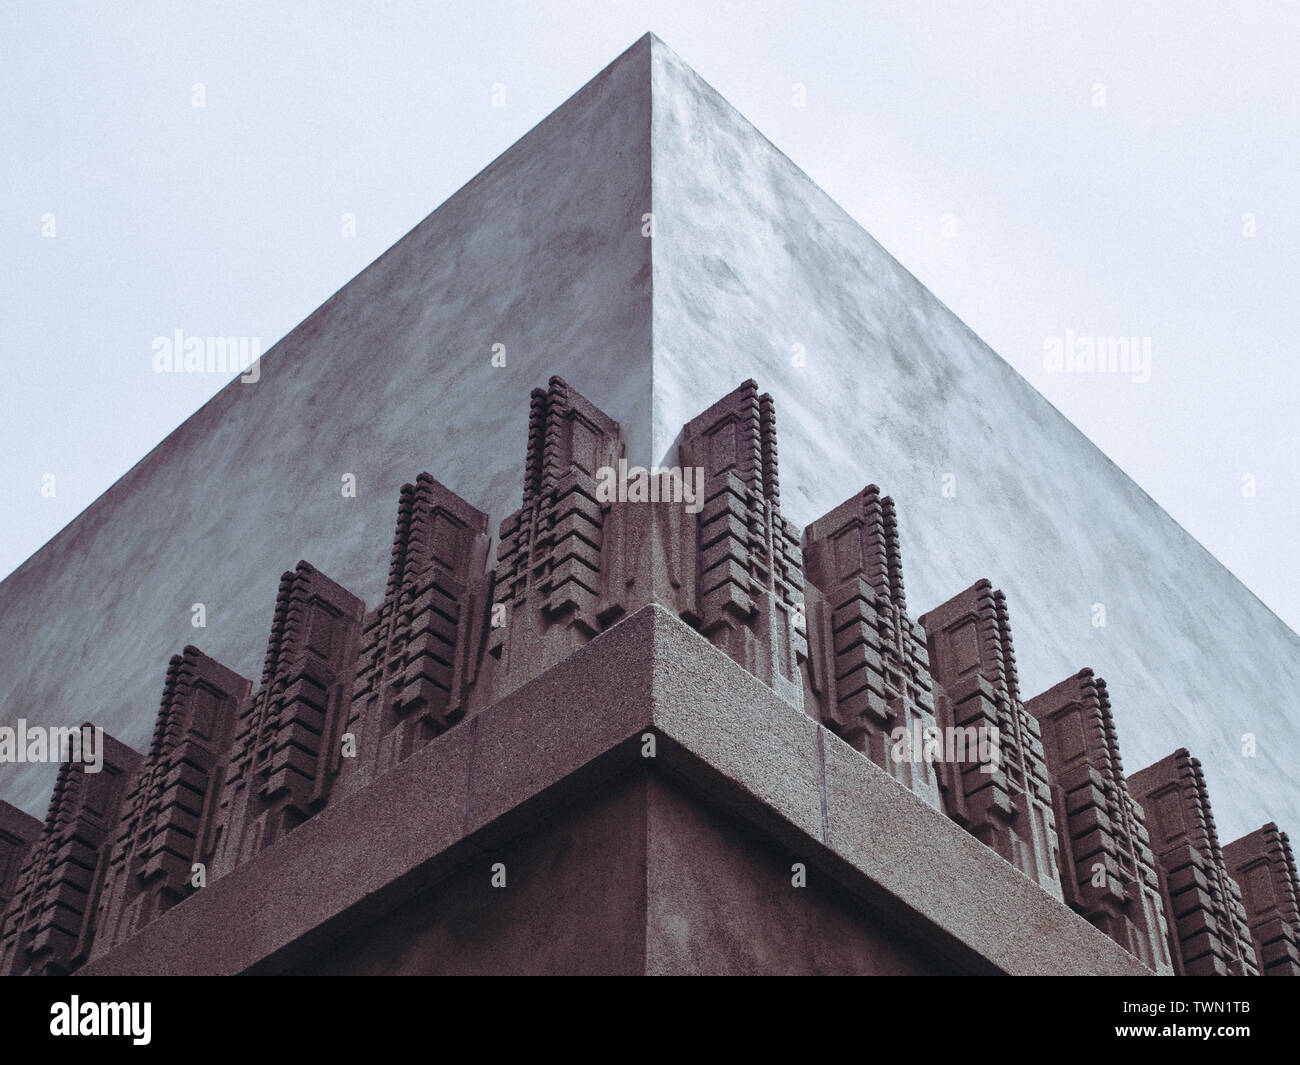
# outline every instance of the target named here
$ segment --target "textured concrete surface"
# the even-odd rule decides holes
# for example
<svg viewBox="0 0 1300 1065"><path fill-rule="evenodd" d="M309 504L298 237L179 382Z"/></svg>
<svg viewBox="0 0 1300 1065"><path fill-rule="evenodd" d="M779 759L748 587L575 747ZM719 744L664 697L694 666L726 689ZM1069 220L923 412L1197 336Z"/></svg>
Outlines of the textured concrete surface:
<svg viewBox="0 0 1300 1065"><path fill-rule="evenodd" d="M1143 973L1137 961L974 838L777 695L662 607L648 606L619 623L559 665L423 748L370 786L332 805L249 862L172 908L128 941L80 970L84 974L422 970L439 951L452 971L471 969L474 934L422 919L439 911L482 930L483 971L571 971L592 964L587 931L609 936L613 958L665 972L708 967L742 971L888 971L928 970L1029 973ZM517 864L523 899L503 903L488 881L494 861ZM805 862L814 889L783 888L794 862ZM666 780L666 791L626 789L646 774ZM554 942L579 912L586 914L576 941ZM641 947L627 940L628 907L637 913ZM643 757L642 737L652 729L658 741L654 758ZM500 905L532 915L523 921L490 915ZM590 895L608 880L615 898L596 903Z"/></svg>
<svg viewBox="0 0 1300 1065"><path fill-rule="evenodd" d="M123 945L81 969L81 974L155 972L171 974L237 973L259 965L282 969L294 966L401 903L477 855L488 855L501 841L530 827L574 791L588 790L633 759L629 741L652 721L647 694L652 673L644 647L650 631L648 614L636 625L620 624L546 674L478 716L445 733L362 790L334 803L247 863L173 908Z"/></svg>
<svg viewBox="0 0 1300 1065"><path fill-rule="evenodd" d="M1292 768L1300 762L1300 722L1292 707L1300 682L1300 639L669 48L657 43L653 53L654 351L654 452L668 454L679 426L711 398L752 377L776 400L783 512L804 526L871 481L897 501L910 607L921 614L985 576L1008 595L1024 694L1031 697L1087 665L1107 677L1127 767L1139 768L1186 744L1201 757L1225 839L1270 820L1300 825L1300 795ZM1258 738L1258 757L1241 758L1241 736L1250 731ZM1092 628L1091 604L1106 604L1107 627ZM943 498L942 478L955 474L957 496ZM806 349L806 367L791 364L796 342Z"/></svg>
<svg viewBox="0 0 1300 1065"><path fill-rule="evenodd" d="M659 767L684 777L710 798L750 821L794 853L806 854L851 891L967 969L1030 974L1147 973L1138 961L991 850L851 747L795 709L663 609L654 606L654 723L666 738Z"/></svg>
<svg viewBox="0 0 1300 1065"><path fill-rule="evenodd" d="M383 595L400 486L426 469L497 522L521 503L519 473L527 439L529 391L556 374L582 381L582 391L625 426L633 449L648 454L650 390L650 242L641 236L641 216L650 209L649 50L641 41L511 148L265 354L257 384L231 383L0 585L0 723L76 724L88 718L141 750L147 745L169 657L190 642L244 676L258 676L280 575L305 558L373 607ZM53 766L0 765L0 796L34 815L43 816L54 780ZM206 604L207 628L191 629L191 605ZM342 498L342 474L356 474L356 498ZM506 367L490 365L495 343L506 345Z"/></svg>
<svg viewBox="0 0 1300 1065"><path fill-rule="evenodd" d="M646 776L640 773L617 782L585 804L569 807L545 819L532 831L459 868L445 880L355 932L291 972L306 975L626 975L645 971L646 843ZM505 886L492 887L493 865L505 866Z"/></svg>
<svg viewBox="0 0 1300 1065"><path fill-rule="evenodd" d="M647 794L647 848L645 934L645 972L651 975L927 975L952 972L952 962L934 954L923 942L876 911L869 911L815 867L803 886L795 887L792 866L802 856L777 845L737 818L722 814L672 782L652 777Z"/></svg>
<svg viewBox="0 0 1300 1065"><path fill-rule="evenodd" d="M244 675L256 675L279 574L304 557L372 605L382 595L397 487L426 468L497 522L519 504L528 390L558 372L622 425L633 463L667 457L680 426L749 376L776 398L786 516L805 525L873 480L897 500L912 610L920 613L984 576L1007 591L1026 696L1090 665L1108 678L1128 767L1137 768L1185 744L1201 757L1225 838L1267 821L1300 824L1300 800L1289 769L1300 760L1300 729L1288 704L1300 684L1300 640L662 43L645 37L267 353L258 385L231 384L0 586L0 720L71 724L89 717L138 748L146 744L168 657L190 641ZM0 795L31 813L42 813L53 781L52 767L0 766ZM191 603L207 605L207 629L189 627ZM1243 732L1257 735L1258 757L1239 757ZM357 475L358 498L341 498L340 477ZM1091 627L1092 603L1106 604L1108 627ZM507 345L507 367L490 366L491 344ZM654 209L655 240L641 237L641 215ZM794 343L806 346L807 367L790 364ZM956 475L956 498L940 494L944 474Z"/></svg>
<svg viewBox="0 0 1300 1065"><path fill-rule="evenodd" d="M313 975L540 974L836 974L910 975L946 972L949 967L903 930L864 915L862 906L825 877L816 874L804 889L792 886L789 854L737 819L721 814L673 784L640 771L622 779L588 801L556 812L532 830L461 868L440 883L350 935L293 972ZM508 869L505 889L488 886L494 861Z"/></svg>

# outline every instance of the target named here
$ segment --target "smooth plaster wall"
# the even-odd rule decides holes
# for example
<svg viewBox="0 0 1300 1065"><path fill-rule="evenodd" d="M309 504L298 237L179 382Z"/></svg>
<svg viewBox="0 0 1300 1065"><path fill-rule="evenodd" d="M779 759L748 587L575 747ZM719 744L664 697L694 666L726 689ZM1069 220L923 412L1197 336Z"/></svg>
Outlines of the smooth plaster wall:
<svg viewBox="0 0 1300 1065"><path fill-rule="evenodd" d="M653 66L654 322L654 451L669 455L682 423L750 376L775 399L783 514L804 527L873 481L897 502L909 609L915 618L985 576L1007 593L1024 697L1030 697L1088 665L1107 680L1126 768L1138 769L1185 745L1203 762L1222 842L1274 820L1292 833L1300 831L1300 728L1295 705L1300 686L1300 639L1035 390L905 270L838 206L666 46L656 41ZM1241 736L1256 734L1258 757L1241 757ZM1107 627L1093 628L1091 607L1105 604ZM956 476L956 497L940 494L947 473ZM806 367L794 367L792 345L806 349Z"/></svg>

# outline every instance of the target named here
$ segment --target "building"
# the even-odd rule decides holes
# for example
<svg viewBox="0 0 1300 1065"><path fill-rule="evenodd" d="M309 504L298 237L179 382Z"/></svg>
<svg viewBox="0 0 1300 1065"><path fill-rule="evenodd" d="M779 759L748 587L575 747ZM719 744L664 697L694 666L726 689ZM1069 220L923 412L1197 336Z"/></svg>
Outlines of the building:
<svg viewBox="0 0 1300 1065"><path fill-rule="evenodd" d="M1300 808L1284 769L1300 752L1286 718L1300 641L657 39L648 34L262 357L256 381L235 380L0 586L4 723L105 726L104 768L5 765L0 835L0 969L16 972L1220 972L1292 971L1299 962L1294 864L1281 831L1247 829ZM1119 738L1133 763L1155 762L1175 737L1190 748L1125 780ZM1273 741L1242 758L1240 736L1266 727ZM1239 841L1220 848L1208 794ZM29 816L49 784L56 789L43 827ZM967 746L926 757L935 732ZM1091 624L1096 600L1110 606L1104 630Z"/></svg>

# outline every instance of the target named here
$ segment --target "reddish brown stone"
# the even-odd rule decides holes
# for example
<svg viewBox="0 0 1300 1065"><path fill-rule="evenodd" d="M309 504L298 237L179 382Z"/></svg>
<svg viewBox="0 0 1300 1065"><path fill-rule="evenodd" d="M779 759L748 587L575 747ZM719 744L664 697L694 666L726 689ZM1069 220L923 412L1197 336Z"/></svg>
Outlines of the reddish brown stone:
<svg viewBox="0 0 1300 1065"><path fill-rule="evenodd" d="M1168 926L1158 876L1140 803L1130 795L1125 778L1105 681L1086 668L1024 704L1040 724L1060 836L1059 858L1065 902L1159 974L1173 973Z"/></svg>
<svg viewBox="0 0 1300 1065"><path fill-rule="evenodd" d="M952 817L1058 899L1062 897L1058 865L1059 842L1039 724L1022 704L1005 596L983 579L919 619L927 635L931 667L940 692L935 704L940 727L985 730L996 729L1000 742L1000 766L994 773L977 764L956 765L943 779L945 807Z"/></svg>
<svg viewBox="0 0 1300 1065"><path fill-rule="evenodd" d="M1171 942L1175 971L1181 975L1258 975L1259 971L1240 889L1225 868L1200 762L1181 748L1160 761L1127 777L1129 789L1143 806L1152 850L1158 863L1165 891L1167 912L1171 917Z"/></svg>
<svg viewBox="0 0 1300 1065"><path fill-rule="evenodd" d="M40 837L43 826L41 822L8 803L0 800L0 925L2 925L4 912L13 896L19 879L19 875L30 849Z"/></svg>
<svg viewBox="0 0 1300 1065"><path fill-rule="evenodd" d="M1300 881L1288 836L1271 822L1224 846L1223 855L1228 872L1239 885L1260 971L1264 975L1300 975Z"/></svg>
<svg viewBox="0 0 1300 1065"><path fill-rule="evenodd" d="M103 764L98 773L90 773L82 762L62 761L45 823L38 839L31 846L0 926L0 974L62 975L74 971L87 959L96 936L96 911L104 875L108 846L118 822L127 780L141 762L140 754L104 733Z"/></svg>
<svg viewBox="0 0 1300 1065"><path fill-rule="evenodd" d="M739 664L798 706L802 701L803 684L800 667L808 655L803 623L803 577L799 529L781 515L774 410L770 395L761 395L751 379L689 422L682 430L679 449L682 466L704 470L703 508L698 515L698 630Z"/></svg>
<svg viewBox="0 0 1300 1065"><path fill-rule="evenodd" d="M128 787L108 863L97 916L96 956L123 941L194 891L195 864L206 862L202 829L204 814L219 793L223 762L235 730L239 707L251 687L250 682L190 645L171 659L151 747Z"/></svg>
<svg viewBox="0 0 1300 1065"><path fill-rule="evenodd" d="M219 800L209 801L200 840L203 855L211 854L208 875L218 878L286 834L327 804L343 762L341 750L364 607L361 601L304 561L282 576L260 689L243 703L224 770Z"/></svg>
<svg viewBox="0 0 1300 1065"><path fill-rule="evenodd" d="M493 658L491 695L499 697L582 646L601 629L603 528L608 508L597 501L597 471L615 464L624 452L618 424L556 376L545 390L534 390L531 401L522 508L501 522L492 598L494 615L487 638L488 652Z"/></svg>
<svg viewBox="0 0 1300 1065"><path fill-rule="evenodd" d="M805 594L809 654L808 663L809 694L827 726L936 808L942 807L938 775L944 768L925 759L914 738L936 728L933 687L925 631L907 616L897 521L892 498L881 496L877 486L871 485L807 527L803 539L808 581ZM899 749L895 730L902 729L909 740Z"/></svg>
<svg viewBox="0 0 1300 1065"><path fill-rule="evenodd" d="M488 551L487 517L426 473L402 488L386 593L383 602L365 617L346 728L356 747L356 758L347 760L342 768L349 791L363 786L449 728L465 715L467 691L473 681L476 653L486 615L485 564Z"/></svg>
<svg viewBox="0 0 1300 1065"><path fill-rule="evenodd" d="M259 688L190 646L172 660L148 756L112 744L103 778L66 764L41 836L0 812L0 892L12 892L0 930L0 971L67 973L93 957L92 969L173 972L284 968L290 955L309 970L323 930L408 890L408 876L450 877L460 904L474 909L472 883L455 873L467 853L535 833L537 817L570 801L576 780L663 769L744 815L770 837L753 846L720 842L718 816L654 784L632 784L634 817L664 798L654 887L632 877L622 901L655 925L653 958L622 936L615 971L970 971L1139 971L1143 967L1059 904L1058 848L1068 904L1151 968L1161 972L1158 882L1177 930L1177 971L1253 971L1222 931L1231 902L1212 833L1164 834L1157 882L1136 806L1126 793L1104 685L1085 672L1025 705L1020 698L1005 598L984 580L916 622L908 617L894 504L872 485L811 525L806 535L781 515L773 402L749 380L683 427L679 462L702 470L698 498L612 498L597 487L624 454L620 426L559 378L532 395L521 508L505 520L492 567L487 516L426 473L401 490L386 593L374 610L306 562L282 576ZM795 914L799 949L824 960L785 967L759 916L739 909L720 924L709 907L736 907L737 876L782 881L764 866L794 845L835 871L852 865L865 911L819 889L769 910ZM427 936L403 918L375 927L379 952L363 944L319 956L319 969L341 971L387 964L474 969L474 963L439 946L458 933L443 922ZM1000 763L893 758L893 730L979 729L998 729ZM665 857L703 846L728 860L722 895L704 897L707 874L674 887ZM695 954L664 907L695 906L714 950L755 952L733 967ZM977 876L1058 938L1044 945L987 910L988 892L951 879ZM256 905L269 925L226 947L215 944L242 905ZM600 970L582 937L552 950L551 969ZM1202 781L1166 783L1149 769L1141 779L1208 814ZM1269 963L1278 972L1294 943L1260 910ZM529 934L522 925L491 941L502 971L537 971L500 955ZM883 928L902 919L929 929L915 950ZM653 851L637 843L611 873L623 878ZM552 827L514 853L538 856L559 842ZM399 832L414 788L427 826ZM843 930L842 951L816 940L824 921ZM313 878L327 853L339 869L324 890ZM399 963L391 948L408 938L419 959ZM212 956L181 957L197 934ZM1086 873L1099 860L1107 880L1094 890ZM1029 884L975 842L980 840L1031 880ZM609 822L574 820L606 839ZM647 728L666 746L645 755ZM1037 718L1052 723L1046 751ZM11 866L28 849L16 882Z"/></svg>

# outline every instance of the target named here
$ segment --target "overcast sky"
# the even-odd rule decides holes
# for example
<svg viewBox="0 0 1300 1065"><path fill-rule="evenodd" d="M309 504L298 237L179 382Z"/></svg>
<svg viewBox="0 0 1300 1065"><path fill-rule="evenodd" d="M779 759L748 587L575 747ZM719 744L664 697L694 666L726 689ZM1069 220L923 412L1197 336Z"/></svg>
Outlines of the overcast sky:
<svg viewBox="0 0 1300 1065"><path fill-rule="evenodd" d="M646 31L655 31L1288 623L1300 629L1300 501L1297 339L1300 335L1300 12L1295 4L979 3L509 3L339 4L10 5L0 43L0 382L0 577L38 549L225 383L219 376L152 372L153 339L173 334L259 336L264 351ZM1149 337L1151 362L1128 373L1052 373L1045 360L1066 337ZM355 217L355 237L343 236L342 216Z"/></svg>

